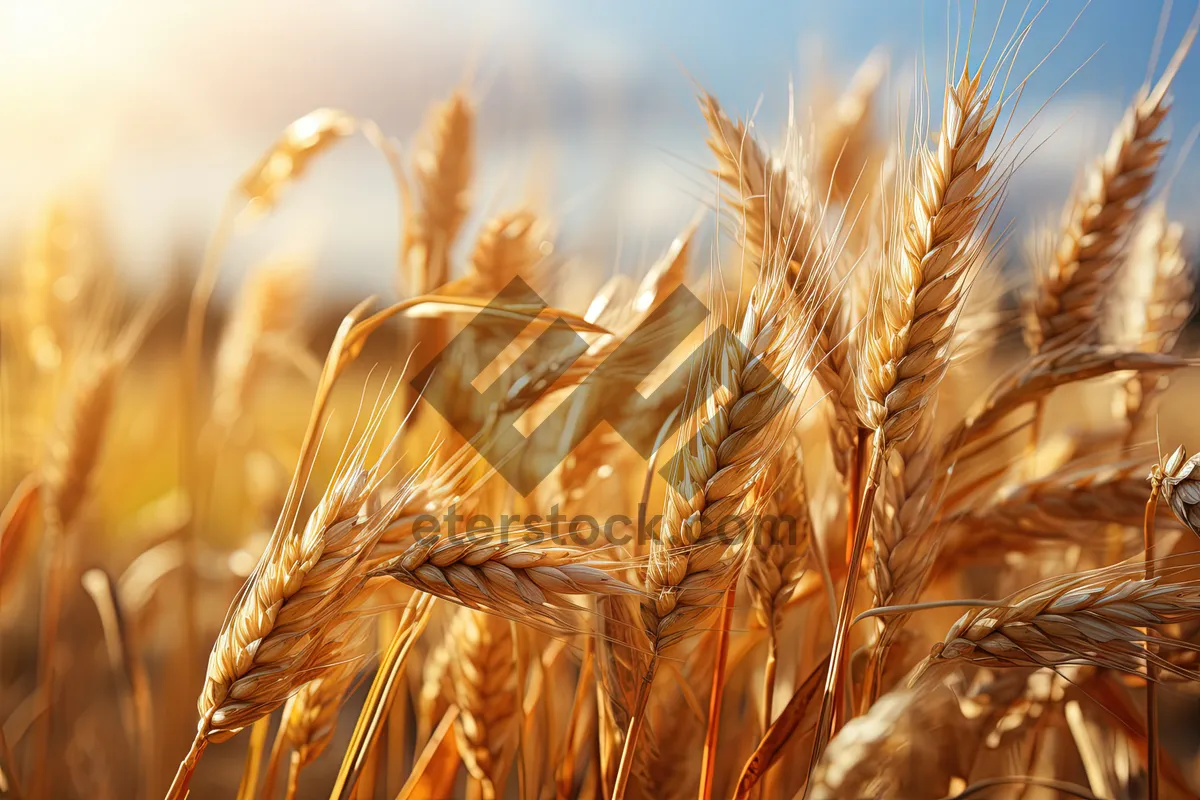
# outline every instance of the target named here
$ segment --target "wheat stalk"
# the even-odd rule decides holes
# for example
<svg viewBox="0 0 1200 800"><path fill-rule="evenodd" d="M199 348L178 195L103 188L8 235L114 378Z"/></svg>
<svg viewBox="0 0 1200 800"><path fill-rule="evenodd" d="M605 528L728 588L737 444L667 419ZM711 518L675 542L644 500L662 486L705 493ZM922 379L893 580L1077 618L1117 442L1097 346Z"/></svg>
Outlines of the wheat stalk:
<svg viewBox="0 0 1200 800"><path fill-rule="evenodd" d="M23 562L27 550L33 538L31 534L34 512L42 491L40 476L35 472L26 476L16 487L0 514L0 598L3 598L5 590L16 571L16 567Z"/></svg>
<svg viewBox="0 0 1200 800"><path fill-rule="evenodd" d="M792 295L787 294L778 270L773 277L769 272L753 291L734 334L714 337L692 361L698 373L701 423L670 465L671 489L667 494L660 528L652 538L646 578L648 596L641 609L653 656L629 724L614 789L614 798L622 798L630 773L633 749L638 739L657 659L711 619L715 606L736 578L743 559L745 530L731 534L727 525L744 526L749 509L746 494L763 475L780 443L769 436L788 417L795 387L805 385L807 354L800 344L804 322L791 316Z"/></svg>
<svg viewBox="0 0 1200 800"><path fill-rule="evenodd" d="M345 647L345 660L326 669L321 676L305 684L289 698L283 708L280 734L292 749L291 771L295 777L289 777L289 785L294 785L301 770L317 759L329 745L337 725L339 712L359 673L361 665L354 652L355 646ZM350 641L361 641L361 634L351 633Z"/></svg>
<svg viewBox="0 0 1200 800"><path fill-rule="evenodd" d="M845 641L880 468L893 447L913 435L949 364L949 347L960 308L984 242L981 227L995 198L994 162L985 153L1001 109L990 107L992 79L983 83L981 71L972 76L965 67L957 82L947 87L936 151L920 150L909 191L903 194L904 210L898 217L899 228L886 262L878 272L862 334L855 388L861 425L875 434L850 556L850 571L839 610L831 660L813 752L814 765L830 737L833 710L840 694Z"/></svg>

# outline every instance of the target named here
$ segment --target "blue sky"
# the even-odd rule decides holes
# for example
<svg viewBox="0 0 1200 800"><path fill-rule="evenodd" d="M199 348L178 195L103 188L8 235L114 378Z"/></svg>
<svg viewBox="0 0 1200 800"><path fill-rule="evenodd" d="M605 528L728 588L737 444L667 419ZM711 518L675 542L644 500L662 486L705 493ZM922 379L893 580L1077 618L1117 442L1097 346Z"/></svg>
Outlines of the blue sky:
<svg viewBox="0 0 1200 800"><path fill-rule="evenodd" d="M33 0L0 5L0 168L7 177L0 198L0 243L11 253L16 233L39 203L56 192L85 193L99 210L123 268L153 281L180 243L202 242L228 187L290 120L317 106L333 105L373 118L404 143L410 141L427 106L466 78L480 104L478 215L534 198L559 219L565 249L599 277L615 268L636 269L712 196L702 125L693 97L696 82L715 92L732 111L758 110L758 129L767 142L780 139L791 78L803 104L818 73L843 81L876 46L890 53L894 93L912 86L912 69L923 53L934 83L943 73L948 20L965 30L972 8L910 0L761 2L683 0L583 2L427 0L349 0L341 4L216 1L192 5L133 0ZM1041 146L1015 180L1009 210L1020 225L1048 219L1061 207L1079 166L1097 154L1146 73L1162 5L1145 0L1051 0L1025 43L1013 74L1025 75L1054 47L1083 8L1075 27L1029 82L1017 119L1024 120L1098 48L1099 52L1040 114L1029 136ZM277 218L244 233L230 255L229 283L257 259L299 251L315 259L320 283L342 295L389 290L397 230L395 193L377 155L360 142L334 152L287 199ZM1166 160L1168 172L1178 164L1178 144L1200 121L1200 53L1194 53L1178 76L1169 126L1176 143ZM1200 229L1200 154L1186 160L1172 192L1172 213ZM1197 8L1176 2L1167 30L1161 69ZM976 36L994 29L1001 3L982 0ZM1004 39L1013 31L1023 6L1010 3L999 29Z"/></svg>

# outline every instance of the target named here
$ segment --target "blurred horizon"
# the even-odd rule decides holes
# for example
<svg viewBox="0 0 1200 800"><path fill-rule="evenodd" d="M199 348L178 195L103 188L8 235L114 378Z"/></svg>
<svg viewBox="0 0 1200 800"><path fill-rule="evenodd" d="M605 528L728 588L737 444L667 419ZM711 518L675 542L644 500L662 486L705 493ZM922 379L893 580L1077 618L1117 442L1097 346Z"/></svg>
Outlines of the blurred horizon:
<svg viewBox="0 0 1200 800"><path fill-rule="evenodd" d="M464 84L477 104L476 177L467 241L483 217L527 201L554 220L562 255L581 262L596 283L615 270L639 271L703 205L714 206L716 191L694 94L699 86L714 92L732 113L754 116L758 133L769 145L782 143L792 80L803 125L818 87L837 93L864 58L879 47L888 54L892 72L879 97L909 96L923 60L929 76L941 76L953 30L968 31L972 8L917 2L684 3L637 4L626 0L596 6L525 0L496 4L357 0L336 6L218 1L199 7L128 0L63 3L12 3L0 10L0 99L8 114L0 139L7 191L0 194L0 251L8 264L20 256L22 235L48 200L62 196L89 207L121 273L145 286L163 279L182 255L200 252L231 186L290 122L317 107L332 106L373 120L407 147L430 105ZM1097 156L1147 73L1163 5L1112 0L1049 0L1020 50L1009 86L1032 72L1014 120L1018 127L1044 104L1023 140L1026 159L1010 186L1009 208L1017 235L1039 221L1055 220L1082 165ZM222 290L227 293L252 265L272 256L300 255L313 263L316 286L326 301L394 293L399 214L395 187L383 159L360 138L337 147L286 193L277 214L239 233L225 261ZM1181 161L1182 144L1200 121L1200 55L1192 53L1173 84L1172 140L1158 188L1178 169L1169 197L1172 214L1192 231L1200 219L1200 164L1194 154ZM1009 4L977 9L974 49L997 33L997 49L1040 7ZM1154 75L1157 79L1196 10L1178 3L1170 15ZM1017 238L1008 247L1010 261L1022 258Z"/></svg>

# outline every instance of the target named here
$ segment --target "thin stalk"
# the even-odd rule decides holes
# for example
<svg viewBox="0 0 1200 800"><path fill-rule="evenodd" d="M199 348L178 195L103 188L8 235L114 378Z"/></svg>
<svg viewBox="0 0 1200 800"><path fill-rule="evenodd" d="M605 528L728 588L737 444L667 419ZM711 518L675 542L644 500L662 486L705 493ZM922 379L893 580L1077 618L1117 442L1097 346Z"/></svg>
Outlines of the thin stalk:
<svg viewBox="0 0 1200 800"><path fill-rule="evenodd" d="M14 800L20 800L24 797L16 772L15 760L4 733L2 724L0 727L0 758L3 762L0 766L0 791L6 792Z"/></svg>
<svg viewBox="0 0 1200 800"><path fill-rule="evenodd" d="M589 637L586 641L570 717L564 738L564 747L560 766L556 776L556 797L560 800L567 800L575 783L575 765L577 756L575 746L580 720L584 712L584 707L593 687L594 663L594 641Z"/></svg>
<svg viewBox="0 0 1200 800"><path fill-rule="evenodd" d="M527 773L525 761L526 747L525 724L526 717L525 708L525 701L527 673L520 631L515 621L509 621L512 639L512 652L516 667L517 676L516 689L517 708L519 712L520 719L518 727L518 743L516 756L518 784L518 797L522 800L526 797L527 779Z"/></svg>
<svg viewBox="0 0 1200 800"><path fill-rule="evenodd" d="M297 795L299 784L299 778L301 770L299 752L293 752L289 767L287 783L285 796L285 800L294 800Z"/></svg>
<svg viewBox="0 0 1200 800"><path fill-rule="evenodd" d="M222 257L233 234L235 221L242 206L235 193L230 194L223 205L217 224L206 248L188 305L181 363L180 477L182 486L191 501L191 512L179 531L184 550L182 575L183 605L184 614L180 664L182 681L188 684L194 683L192 655L197 652L197 573L196 513L199 507L195 494L200 484L197 461L199 416L197 407L206 314L219 274Z"/></svg>
<svg viewBox="0 0 1200 800"><path fill-rule="evenodd" d="M55 690L54 664L67 570L70 562L67 551L68 544L61 517L54 508L47 515L47 552L44 560L38 652L38 690L46 712L35 721L34 750L35 756L31 795L36 800L45 796L53 715L53 698Z"/></svg>
<svg viewBox="0 0 1200 800"><path fill-rule="evenodd" d="M1032 421L1030 428L1030 435L1025 454L1027 470L1027 474L1032 475L1036 464L1035 460L1036 452L1040 443L1044 419L1045 403L1045 397L1040 397L1035 404Z"/></svg>
<svg viewBox="0 0 1200 800"><path fill-rule="evenodd" d="M384 768L385 796L391 796L403 786L408 747L407 746L408 692L401 691L395 705L387 717L386 742L387 759ZM381 632L386 629L386 636L389 641L400 624L402 613L397 610L389 610L380 619Z"/></svg>
<svg viewBox="0 0 1200 800"><path fill-rule="evenodd" d="M199 760L208 744L207 739L202 734L197 733L188 752L180 763L176 774L164 800L182 800L187 797L189 785Z"/></svg>
<svg viewBox="0 0 1200 800"><path fill-rule="evenodd" d="M710 800L718 745L720 716L729 647L730 630L736 595L736 581L727 590L718 633L717 652L709 701L708 722L702 759L700 786L698 800Z"/></svg>
<svg viewBox="0 0 1200 800"><path fill-rule="evenodd" d="M414 596L404 614L399 628L380 664L357 722L330 796L331 800L347 800L353 793L368 757L377 742L385 720L392 706L407 657L427 624L433 603L431 596L420 594Z"/></svg>
<svg viewBox="0 0 1200 800"><path fill-rule="evenodd" d="M1147 682L1146 688L1147 722L1147 748L1148 800L1159 800L1159 743L1157 685L1157 667L1148 656L1146 660ZM1155 577L1154 549L1155 545L1155 527L1157 504L1160 490L1159 483L1154 481L1145 507L1143 527L1145 578L1149 580ZM1149 654L1152 650L1149 637L1145 645Z"/></svg>
<svg viewBox="0 0 1200 800"><path fill-rule="evenodd" d="M822 754L831 737L834 710L841 704L844 688L842 677L842 670L855 595L865 549L871 515L870 511L878 488L878 478L883 462L883 439L877 431L875 438L858 513L858 522L853 538L853 544L846 582L838 613L838 617L831 649L829 669L826 678L819 720L817 725L809 773Z"/></svg>
<svg viewBox="0 0 1200 800"><path fill-rule="evenodd" d="M651 656L651 660L643 677L643 682L639 690L636 702L628 724L612 795L612 800L623 800L632 768L633 754L644 723L645 712L648 702L651 687L656 672L657 654Z"/></svg>
<svg viewBox="0 0 1200 800"><path fill-rule="evenodd" d="M762 730L764 734L769 727L773 716L773 698L776 680L778 648L778 635L777 626L773 620L768 629L767 642L767 649L764 667L763 686L761 704Z"/></svg>
<svg viewBox="0 0 1200 800"><path fill-rule="evenodd" d="M848 566L852 556L853 544L858 525L859 500L862 487L862 471L866 458L866 447L868 436L866 430L860 429L856 434L847 486L847 525L845 551L845 559Z"/></svg>
<svg viewBox="0 0 1200 800"><path fill-rule="evenodd" d="M267 798L273 797L278 774L278 770L286 745L285 737L286 719L281 722L277 730L267 762L261 796Z"/></svg>
<svg viewBox="0 0 1200 800"><path fill-rule="evenodd" d="M253 800L260 770L262 753L270 724L270 715L261 718L255 722L251 729L251 736L245 759L244 766L238 790L236 796L237 800Z"/></svg>

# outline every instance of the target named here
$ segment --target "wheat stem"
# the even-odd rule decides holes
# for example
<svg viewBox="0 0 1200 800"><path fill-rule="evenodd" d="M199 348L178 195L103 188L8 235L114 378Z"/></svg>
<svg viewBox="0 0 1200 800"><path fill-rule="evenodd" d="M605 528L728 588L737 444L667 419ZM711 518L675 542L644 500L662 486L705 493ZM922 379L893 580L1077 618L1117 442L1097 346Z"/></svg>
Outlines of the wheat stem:
<svg viewBox="0 0 1200 800"><path fill-rule="evenodd" d="M817 763L831 736L834 709L840 704L843 689L842 664L845 658L846 644L857 585L866 544L871 514L884 454L884 439L881 432L876 432L869 465L866 473L863 492L858 514L858 523L854 535L847 580L839 607L822 702L812 753L810 768Z"/></svg>
<svg viewBox="0 0 1200 800"><path fill-rule="evenodd" d="M181 761L175 776L165 796L165 800L184 800L188 794L188 788L196 767L208 744L208 739L202 733L198 732L193 740L189 750Z"/></svg>
<svg viewBox="0 0 1200 800"><path fill-rule="evenodd" d="M644 674L635 705L631 713L626 732L612 794L612 800L623 800L632 769L634 751L645 721L645 713L657 667L657 654L652 654L650 662Z"/></svg>
<svg viewBox="0 0 1200 800"><path fill-rule="evenodd" d="M772 625L767 628L767 650L765 658L761 704L762 729L764 733L770 726L773 714L773 699L775 688L777 668L778 644L778 635L777 626Z"/></svg>
<svg viewBox="0 0 1200 800"><path fill-rule="evenodd" d="M729 647L729 638L736 593L736 582L727 589L718 632L717 651L711 687L707 726L701 765L701 776L698 800L710 800L718 743L720 719Z"/></svg>
<svg viewBox="0 0 1200 800"><path fill-rule="evenodd" d="M293 752L290 760L285 795L285 800L293 800L297 795L299 787L299 779L302 767L302 761L298 752Z"/></svg>
<svg viewBox="0 0 1200 800"><path fill-rule="evenodd" d="M1147 756L1148 796L1149 800L1157 800L1159 793L1159 737L1157 687L1157 667L1151 658L1146 658L1147 681L1146 685L1147 741L1148 752ZM1156 510L1160 487L1159 481L1154 481L1146 504L1143 528L1145 579L1149 581L1155 577L1155 563L1154 559ZM1145 645L1148 651L1153 652L1149 637Z"/></svg>

